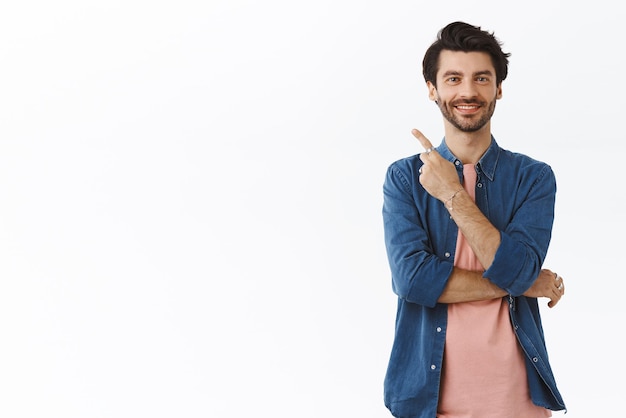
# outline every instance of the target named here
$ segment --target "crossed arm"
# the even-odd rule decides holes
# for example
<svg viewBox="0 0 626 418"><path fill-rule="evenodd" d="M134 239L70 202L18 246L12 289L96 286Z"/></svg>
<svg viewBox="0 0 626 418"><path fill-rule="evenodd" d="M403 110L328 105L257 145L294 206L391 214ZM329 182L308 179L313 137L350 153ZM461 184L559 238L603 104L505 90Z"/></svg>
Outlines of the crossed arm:
<svg viewBox="0 0 626 418"><path fill-rule="evenodd" d="M427 152L421 154L420 159L424 162L419 180L427 192L444 203L482 265L486 270L492 264L501 239L499 230L490 223L463 188L453 165L434 151L431 142L422 134L415 129L413 133ZM453 271L438 301L444 303L452 303L499 298L504 296L508 293L481 275L482 273L454 267ZM554 307L563 295L565 290L563 280L560 276L548 269L542 269L530 288L523 295L537 298L542 297L549 298L548 307Z"/></svg>
<svg viewBox="0 0 626 418"><path fill-rule="evenodd" d="M480 272L466 270L455 267L438 301L442 303L453 303L500 298L507 295L507 292L497 286L492 282L482 276ZM536 298L543 297L549 298L548 306L552 308L559 302L560 298L564 295L565 289L562 277L548 269L542 269L532 285L523 295Z"/></svg>

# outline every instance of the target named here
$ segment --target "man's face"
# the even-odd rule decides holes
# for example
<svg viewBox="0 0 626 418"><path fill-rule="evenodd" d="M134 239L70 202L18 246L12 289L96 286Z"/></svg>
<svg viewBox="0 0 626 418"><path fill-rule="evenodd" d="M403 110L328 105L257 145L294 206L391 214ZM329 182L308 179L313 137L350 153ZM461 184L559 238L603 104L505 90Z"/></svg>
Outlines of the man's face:
<svg viewBox="0 0 626 418"><path fill-rule="evenodd" d="M495 110L496 100L500 99L502 95L501 86L496 86L496 78L495 69L488 54L483 52L466 52L443 50L439 58L439 69L437 75L437 88L429 81L428 86L430 99L436 101L445 119L456 128L464 132L475 132L484 127L490 120Z"/></svg>

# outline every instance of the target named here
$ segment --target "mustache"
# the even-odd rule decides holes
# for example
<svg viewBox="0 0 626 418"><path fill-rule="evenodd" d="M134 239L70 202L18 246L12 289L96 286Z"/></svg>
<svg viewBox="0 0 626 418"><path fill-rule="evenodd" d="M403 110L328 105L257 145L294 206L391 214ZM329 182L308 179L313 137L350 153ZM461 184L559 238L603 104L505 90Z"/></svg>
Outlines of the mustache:
<svg viewBox="0 0 626 418"><path fill-rule="evenodd" d="M460 99L451 103L452 106L463 105L474 105L483 106L487 103L480 101L473 99Z"/></svg>

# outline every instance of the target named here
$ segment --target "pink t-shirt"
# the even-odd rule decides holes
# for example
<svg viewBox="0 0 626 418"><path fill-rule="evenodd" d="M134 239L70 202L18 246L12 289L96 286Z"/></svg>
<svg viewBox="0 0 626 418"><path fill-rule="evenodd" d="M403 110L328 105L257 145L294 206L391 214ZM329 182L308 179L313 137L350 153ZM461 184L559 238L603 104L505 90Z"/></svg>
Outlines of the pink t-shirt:
<svg viewBox="0 0 626 418"><path fill-rule="evenodd" d="M437 418L540 418L552 416L551 411L533 404L530 398L523 351L518 343L510 322L507 299L499 298L493 300L448 304L448 322ZM485 271L459 229L454 265L467 270ZM464 188L475 199L476 172L475 165L465 164L463 168L464 174Z"/></svg>

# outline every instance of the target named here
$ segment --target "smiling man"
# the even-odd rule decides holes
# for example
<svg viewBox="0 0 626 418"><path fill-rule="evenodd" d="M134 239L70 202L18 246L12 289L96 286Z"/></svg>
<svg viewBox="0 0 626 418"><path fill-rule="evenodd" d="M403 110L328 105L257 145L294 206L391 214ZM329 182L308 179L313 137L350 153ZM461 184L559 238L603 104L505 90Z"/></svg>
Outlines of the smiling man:
<svg viewBox="0 0 626 418"><path fill-rule="evenodd" d="M491 131L491 120L498 100L502 98L502 83L507 75L509 54L502 51L500 43L493 34L463 22L454 22L443 28L424 56L423 71L429 98L437 104L443 116L445 137L437 148L417 129L412 132L426 151L390 164L384 184L383 216L386 248L392 276L392 287L398 298L395 336L385 379L385 403L394 417L462 418L535 418L552 416L551 412L566 409L550 367L538 305L538 297L549 298L548 307L554 307L565 292L563 278L543 266L552 233L556 187L555 175L549 165L522 154L500 148Z"/></svg>

